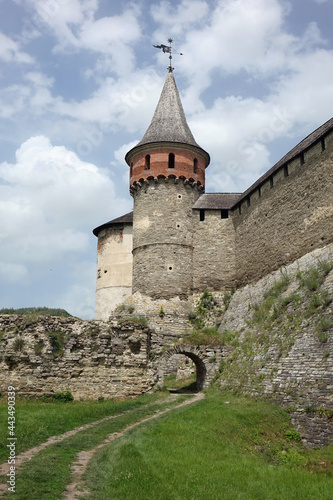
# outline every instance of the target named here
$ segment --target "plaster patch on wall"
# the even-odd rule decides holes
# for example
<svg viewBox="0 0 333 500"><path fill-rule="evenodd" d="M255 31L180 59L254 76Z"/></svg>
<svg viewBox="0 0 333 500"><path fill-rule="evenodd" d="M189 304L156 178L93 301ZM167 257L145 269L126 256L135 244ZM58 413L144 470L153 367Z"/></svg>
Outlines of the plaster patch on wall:
<svg viewBox="0 0 333 500"><path fill-rule="evenodd" d="M136 221L136 226L138 229L142 229L144 230L148 229L151 223L149 217L147 216L143 217L142 217L137 220Z"/></svg>

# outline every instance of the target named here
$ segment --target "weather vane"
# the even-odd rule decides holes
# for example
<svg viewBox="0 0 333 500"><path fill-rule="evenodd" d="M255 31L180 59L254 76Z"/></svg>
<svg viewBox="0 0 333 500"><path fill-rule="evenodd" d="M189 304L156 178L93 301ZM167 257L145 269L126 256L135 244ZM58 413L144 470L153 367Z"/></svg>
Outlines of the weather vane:
<svg viewBox="0 0 333 500"><path fill-rule="evenodd" d="M170 63L168 68L169 72L172 72L174 68L172 66L172 53L175 53L179 55L183 55L183 53L173 52L172 51L172 44L173 40L172 38L168 38L169 46L163 44L159 45L152 45L156 48L161 49L165 53L169 53L169 59Z"/></svg>

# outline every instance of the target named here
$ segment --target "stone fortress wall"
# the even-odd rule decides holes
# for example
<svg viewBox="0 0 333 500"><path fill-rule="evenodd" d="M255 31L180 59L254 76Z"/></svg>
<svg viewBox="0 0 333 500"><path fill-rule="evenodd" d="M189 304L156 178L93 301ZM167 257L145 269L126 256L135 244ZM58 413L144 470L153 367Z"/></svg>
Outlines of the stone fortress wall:
<svg viewBox="0 0 333 500"><path fill-rule="evenodd" d="M258 279L310 252L316 248L322 247L333 241L333 132L331 131L291 160L281 161L278 169L255 187L251 192L245 193L232 210L232 219L235 231L235 282L238 287Z"/></svg>
<svg viewBox="0 0 333 500"><path fill-rule="evenodd" d="M221 210L204 210L204 220L200 220L202 213L198 210L193 210L193 238L194 242L193 267L193 289L194 293L198 293L203 292L205 288L211 291L223 291L232 289L235 285L236 266L235 251L235 232L232 217L221 219Z"/></svg>
<svg viewBox="0 0 333 500"><path fill-rule="evenodd" d="M150 342L150 334L148 329L137 325L123 325L116 322L108 323L81 320L74 318L45 317L39 316L33 318L13 315L0 315L1 344L0 349L0 391L6 392L8 385L14 386L18 395L32 397L49 396L55 393L70 390L75 399L122 398L134 397L150 390L154 383L154 374L149 364Z"/></svg>
<svg viewBox="0 0 333 500"><path fill-rule="evenodd" d="M303 141L244 193L240 195L239 200L226 210L208 208L201 210L193 208L202 195L202 186L179 178L162 176L134 183L132 190L135 195L134 222L135 226L133 280L133 291L129 285L123 294L118 277L114 282L118 288L114 288L114 294L120 294L117 301L110 297L110 283L114 278L112 272L97 277L96 319L107 319L114 303L120 303L124 298L137 291L157 299L166 299L179 296L184 297L199 293L205 289L222 292L252 282L308 253L333 241L333 152L332 123L325 134L321 130L325 125L319 128L317 140ZM118 260L127 260L127 274L131 273L130 250L131 242L129 238L127 245L120 245L114 250L119 252ZM119 238L115 228L105 235L110 240L109 248L117 243L112 240ZM103 247L104 241L98 242L99 249ZM108 259L111 267L112 254Z"/></svg>

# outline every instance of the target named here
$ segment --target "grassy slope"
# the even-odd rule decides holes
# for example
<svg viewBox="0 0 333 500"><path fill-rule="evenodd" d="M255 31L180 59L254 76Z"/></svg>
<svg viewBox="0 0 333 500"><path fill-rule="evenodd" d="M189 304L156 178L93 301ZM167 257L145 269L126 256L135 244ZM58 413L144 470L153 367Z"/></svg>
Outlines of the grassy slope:
<svg viewBox="0 0 333 500"><path fill-rule="evenodd" d="M289 417L283 410L266 403L233 396L227 393L210 391L206 399L189 408L183 409L130 432L123 438L99 451L91 462L86 475L88 487L92 492L88 499L108 498L130 500L152 499L156 500L219 499L331 499L333 488L333 446L317 452L306 450L300 442L286 439L286 432L290 428Z"/></svg>

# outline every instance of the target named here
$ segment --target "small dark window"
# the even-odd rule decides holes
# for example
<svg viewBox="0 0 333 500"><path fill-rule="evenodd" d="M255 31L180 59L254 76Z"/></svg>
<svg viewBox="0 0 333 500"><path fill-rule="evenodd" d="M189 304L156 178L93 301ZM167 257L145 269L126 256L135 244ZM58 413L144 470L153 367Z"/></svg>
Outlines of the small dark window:
<svg viewBox="0 0 333 500"><path fill-rule="evenodd" d="M323 137L321 140L321 146L323 152L326 148L325 138Z"/></svg>
<svg viewBox="0 0 333 500"><path fill-rule="evenodd" d="M284 168L284 177L288 177L289 176L289 172L288 165L285 165Z"/></svg>
<svg viewBox="0 0 333 500"><path fill-rule="evenodd" d="M261 186L259 186L258 191L258 197L260 198L262 194L261 190Z"/></svg>
<svg viewBox="0 0 333 500"><path fill-rule="evenodd" d="M241 214L242 213L241 202L239 205L239 214Z"/></svg>
<svg viewBox="0 0 333 500"><path fill-rule="evenodd" d="M200 209L200 221L204 221L205 219L205 211L204 209Z"/></svg>
<svg viewBox="0 0 333 500"><path fill-rule="evenodd" d="M193 164L193 169L194 173L197 173L198 165L198 161L195 157Z"/></svg>
<svg viewBox="0 0 333 500"><path fill-rule="evenodd" d="M248 208L251 204L250 196L249 195L246 199L247 203Z"/></svg>
<svg viewBox="0 0 333 500"><path fill-rule="evenodd" d="M150 156L148 153L145 157L145 167L148 171L150 168Z"/></svg>
<svg viewBox="0 0 333 500"><path fill-rule="evenodd" d="M272 175L270 178L270 188L273 188L274 186L274 180Z"/></svg>
<svg viewBox="0 0 333 500"><path fill-rule="evenodd" d="M168 168L174 168L175 164L175 157L174 153L170 153L169 155Z"/></svg>
<svg viewBox="0 0 333 500"><path fill-rule="evenodd" d="M221 219L225 219L228 218L228 209L221 209Z"/></svg>
<svg viewBox="0 0 333 500"><path fill-rule="evenodd" d="M303 165L304 165L305 161L304 153L301 153L300 156L300 164Z"/></svg>

